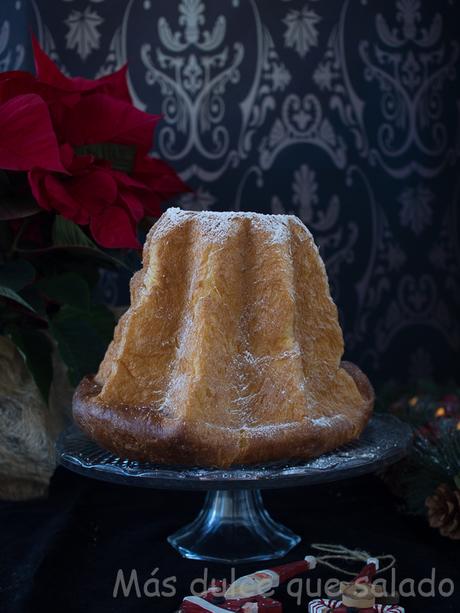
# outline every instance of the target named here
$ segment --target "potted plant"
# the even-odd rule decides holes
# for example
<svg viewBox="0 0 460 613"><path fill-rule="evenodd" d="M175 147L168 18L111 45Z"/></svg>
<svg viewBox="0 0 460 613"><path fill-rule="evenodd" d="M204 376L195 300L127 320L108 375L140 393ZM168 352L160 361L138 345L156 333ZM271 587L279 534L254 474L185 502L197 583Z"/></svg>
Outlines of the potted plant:
<svg viewBox="0 0 460 613"><path fill-rule="evenodd" d="M56 413L52 384L62 363L72 387L87 373L95 372L111 338L115 321L112 311L97 300L95 292L101 270L126 266L128 252L141 249L137 229L141 222L160 216L162 203L188 188L167 163L150 155L153 133L160 116L142 112L133 106L126 80L126 67L111 75L95 80L66 77L33 39L36 75L18 70L0 74L0 357L3 361L0 378L0 453L6 475L0 475L0 497L2 481L8 481L7 495L14 497L14 470L25 473L40 461L49 468L42 484L47 482L52 465L52 447L44 433L50 430L54 436L58 427L49 428L50 414ZM20 468L4 459L21 456L21 440L31 436L30 427L42 429L36 455L29 448ZM44 417L31 425L30 408L37 404Z"/></svg>

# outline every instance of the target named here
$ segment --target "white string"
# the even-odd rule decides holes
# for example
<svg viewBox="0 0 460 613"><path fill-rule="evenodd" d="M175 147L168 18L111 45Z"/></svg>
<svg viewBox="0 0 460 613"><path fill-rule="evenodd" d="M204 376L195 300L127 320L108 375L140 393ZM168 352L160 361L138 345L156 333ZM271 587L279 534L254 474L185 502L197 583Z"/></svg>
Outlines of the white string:
<svg viewBox="0 0 460 613"><path fill-rule="evenodd" d="M377 570L377 573L380 574L389 570L396 564L396 558L390 554L385 554L377 556L373 556L365 550L352 550L340 545L334 545L317 543L311 545L311 549L328 554L316 558L317 562L334 570L353 577L357 573L341 568L328 560L344 560L367 562L368 559L373 557L380 561L388 560L388 563Z"/></svg>

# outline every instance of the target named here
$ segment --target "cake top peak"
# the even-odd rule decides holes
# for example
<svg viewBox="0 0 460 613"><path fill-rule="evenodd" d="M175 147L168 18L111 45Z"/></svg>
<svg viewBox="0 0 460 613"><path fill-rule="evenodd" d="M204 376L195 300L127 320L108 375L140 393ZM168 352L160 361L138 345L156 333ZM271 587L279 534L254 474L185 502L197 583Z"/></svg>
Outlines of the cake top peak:
<svg viewBox="0 0 460 613"><path fill-rule="evenodd" d="M297 216L284 214L268 214L249 211L213 211L207 210L199 211L185 210L178 207L170 207L163 214L171 218L180 218L184 216L189 216L213 219L233 219L244 218L266 220L272 219L281 220L298 220Z"/></svg>
<svg viewBox="0 0 460 613"><path fill-rule="evenodd" d="M167 209L154 227L156 236L163 235L170 231L173 227L192 220L200 225L205 235L215 243L236 231L236 222L247 218L253 224L269 234L273 242L281 242L286 240L290 224L295 223L306 229L300 219L293 215L273 214L239 211L194 211L184 210L176 207L172 207Z"/></svg>

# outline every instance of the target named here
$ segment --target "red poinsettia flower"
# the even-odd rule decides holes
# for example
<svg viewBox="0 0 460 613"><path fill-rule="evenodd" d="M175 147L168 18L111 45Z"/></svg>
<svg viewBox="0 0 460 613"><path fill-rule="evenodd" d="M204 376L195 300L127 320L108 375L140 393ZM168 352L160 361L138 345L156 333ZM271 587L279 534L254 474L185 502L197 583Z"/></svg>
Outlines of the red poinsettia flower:
<svg viewBox="0 0 460 613"><path fill-rule="evenodd" d="M93 93L103 93L126 102L132 103L132 101L127 83L127 64L112 74L96 79L87 79L80 77L75 77L71 78L64 75L41 48L35 36L32 36L32 41L36 72L39 81L62 90L72 92L76 92L83 95Z"/></svg>
<svg viewBox="0 0 460 613"><path fill-rule="evenodd" d="M58 144L51 121L47 106L41 98L34 94L23 94L15 97L0 104L0 169L24 171L34 167L50 171L66 172L61 162Z"/></svg>
<svg viewBox="0 0 460 613"><path fill-rule="evenodd" d="M60 211L62 215L80 224L89 224L91 232L97 242L105 247L140 247L136 234L136 224L146 215L159 215L161 202L187 189L180 179L167 164L148 156L152 143L154 129L160 118L137 110L130 104L103 94L95 94L83 97L71 107L63 106L53 118L61 141L66 144L61 148L61 157L69 175L57 173L52 175L38 168L30 172L29 179L35 197L42 208Z"/></svg>
<svg viewBox="0 0 460 613"><path fill-rule="evenodd" d="M35 37L31 36L36 70L36 76L29 72L17 70L0 73L0 100L7 100L17 95L35 93L41 97L49 106L56 102L70 106L75 103L83 96L95 93L103 93L131 104L132 102L127 83L127 65L113 73L97 79L87 79L80 77L68 77L61 72L53 61L44 53Z"/></svg>
<svg viewBox="0 0 460 613"><path fill-rule="evenodd" d="M150 157L154 129L161 116L147 114L133 107L126 82L126 68L106 77L95 80L65 77L33 39L37 77L21 71L14 71L0 75L0 101L7 105L7 112L24 100L24 96L32 96L35 121L46 111L48 119L41 122L48 141L40 140L32 130L30 140L18 140L18 153L31 149L35 142L40 142L42 149L41 161L34 156L10 156L3 167L16 170L28 170L29 183L39 206L46 210L55 211L81 225L88 225L94 238L100 245L109 248L140 247L136 233L137 223L146 215L155 216L161 213L161 203L189 189L166 162ZM0 135L0 167L2 167L1 148L4 140L6 158L9 144Z"/></svg>

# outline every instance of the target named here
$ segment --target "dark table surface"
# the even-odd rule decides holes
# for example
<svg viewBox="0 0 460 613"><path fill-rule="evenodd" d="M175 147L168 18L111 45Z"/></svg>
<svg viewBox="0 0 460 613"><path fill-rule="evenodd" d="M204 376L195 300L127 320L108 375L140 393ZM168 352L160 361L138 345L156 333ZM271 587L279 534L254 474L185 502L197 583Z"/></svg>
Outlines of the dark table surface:
<svg viewBox="0 0 460 613"><path fill-rule="evenodd" d="M0 502L0 613L58 612L67 613L144 612L173 613L194 580L202 579L207 568L208 579L228 577L231 570L226 566L182 559L166 542L167 536L194 518L202 503L204 494L140 489L104 483L79 476L60 468L53 477L48 498L42 500L19 503ZM435 613L460 612L460 543L442 538L421 519L405 516L398 512L397 502L388 492L377 476L369 476L334 484L264 492L264 498L271 514L303 537L303 541L281 563L298 559L309 553L309 544L313 542L337 544L364 549L373 554L391 553L397 557L396 581L412 580L417 593L421 579L434 577L435 597L418 596L402 599L408 613L425 612ZM335 572L322 568L304 576L301 603L281 589L277 592L286 612L307 611L306 578L314 593L318 581L340 576ZM124 597L120 589L117 599L113 593L119 568L127 577L135 569L141 592L149 578L159 579L159 590L168 593L175 590L175 596L156 596L156 582L147 583L147 595L137 596L133 587L130 596ZM237 575L244 574L276 563L260 563L237 567ZM439 596L439 588L448 590L450 584L443 579L452 579L455 591L450 598ZM422 591L430 591L431 585L427 582L421 585ZM406 581L402 589L410 592L412 583ZM175 577L175 581L161 585L169 577Z"/></svg>

